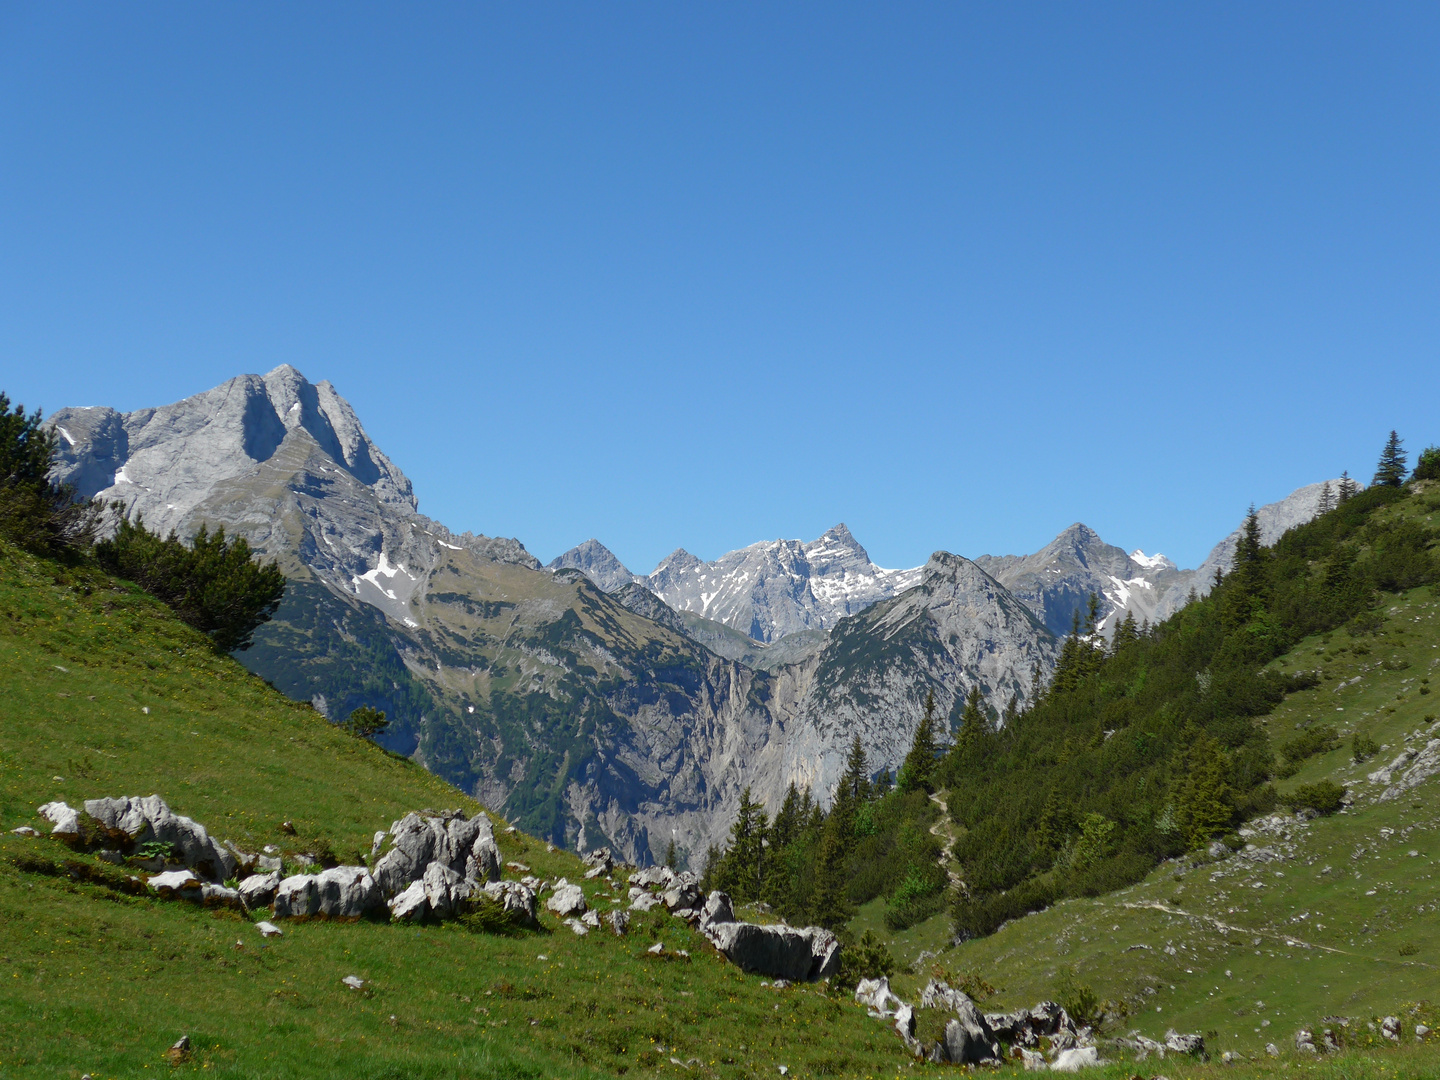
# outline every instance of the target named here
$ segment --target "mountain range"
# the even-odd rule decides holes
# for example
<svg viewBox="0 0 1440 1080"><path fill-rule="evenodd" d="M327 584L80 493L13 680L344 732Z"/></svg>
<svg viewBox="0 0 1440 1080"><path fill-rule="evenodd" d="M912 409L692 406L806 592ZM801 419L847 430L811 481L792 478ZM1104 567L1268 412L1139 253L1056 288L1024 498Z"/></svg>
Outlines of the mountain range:
<svg viewBox="0 0 1440 1080"><path fill-rule="evenodd" d="M1035 679L1047 679L1074 611L1093 592L1104 595L1106 630L1126 611L1156 621L1205 588L1233 550L1233 534L1195 571L1108 545L1083 525L1072 526L1035 555L969 559L943 551L908 571L878 568L843 524L811 542L783 540L755 544L707 563L679 549L643 578L592 539L544 567L516 540L454 533L421 514L409 480L368 437L354 411L327 381L314 385L287 364L263 376L245 375L172 405L123 413L107 408L63 408L48 419L60 437L54 476L88 496L121 502L152 529L188 536L204 524L243 536L290 580L280 610L240 660L285 692L338 720L361 703L385 709L393 721L384 741L538 835L580 850L606 843L641 864L660 857L671 840L694 856L724 838L744 787L774 810L792 782L827 800L857 734L874 769L899 767L930 692L952 722L971 687L979 685L994 716L1012 699L1023 708ZM1315 512L1319 484L1259 512L1268 539Z"/></svg>

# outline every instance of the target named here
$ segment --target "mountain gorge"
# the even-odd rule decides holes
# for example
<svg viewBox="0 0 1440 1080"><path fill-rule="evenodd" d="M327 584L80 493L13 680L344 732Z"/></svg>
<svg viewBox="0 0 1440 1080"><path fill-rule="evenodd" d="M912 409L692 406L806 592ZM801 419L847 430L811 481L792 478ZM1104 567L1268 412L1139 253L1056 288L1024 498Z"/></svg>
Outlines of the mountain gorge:
<svg viewBox="0 0 1440 1080"><path fill-rule="evenodd" d="M173 405L123 414L107 408L63 409L49 419L60 438L55 478L99 499L118 501L153 529L188 536L204 524L238 534L283 569L290 583L281 608L240 660L288 694L339 720L361 703L384 709L393 720L384 741L539 835L578 849L607 844L642 864L661 855L670 841L695 854L725 835L743 787L773 808L791 782L828 798L852 738L859 734L874 769L899 767L931 690L944 714L953 718L970 687L979 685L993 715L1049 676L1073 608L1091 591L1104 592L1112 608L1154 618L1189 578L1167 561L1128 555L1077 525L1033 557L971 560L940 551L922 568L880 569L842 524L812 542L781 540L752 545L707 563L679 550L647 576L634 575L598 541L587 541L544 568L518 541L455 533L420 514L410 481L368 437L354 412L329 383L312 384L284 365L264 376L246 375Z"/></svg>

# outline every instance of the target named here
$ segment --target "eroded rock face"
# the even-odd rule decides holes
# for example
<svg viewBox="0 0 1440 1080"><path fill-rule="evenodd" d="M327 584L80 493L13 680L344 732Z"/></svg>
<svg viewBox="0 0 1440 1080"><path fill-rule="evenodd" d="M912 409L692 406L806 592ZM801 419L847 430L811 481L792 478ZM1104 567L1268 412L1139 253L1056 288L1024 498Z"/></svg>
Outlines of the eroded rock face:
<svg viewBox="0 0 1440 1080"><path fill-rule="evenodd" d="M339 919L356 919L382 908L383 900L379 887L365 867L353 866L338 866L313 875L296 875L285 879L279 883L274 903L275 918L320 917Z"/></svg>
<svg viewBox="0 0 1440 1080"><path fill-rule="evenodd" d="M170 843L178 852L184 864L202 876L218 882L236 875L238 864L236 857L211 837L203 826L185 816L174 814L159 794L146 797L124 797L87 800L84 811L103 828L110 840L127 848L153 841Z"/></svg>
<svg viewBox="0 0 1440 1080"><path fill-rule="evenodd" d="M261 874L253 874L244 879L237 890L242 903L247 910L255 910L273 903L282 878L277 871Z"/></svg>
<svg viewBox="0 0 1440 1080"><path fill-rule="evenodd" d="M969 995L942 982L932 980L922 991L920 1007L941 1009L954 1014L954 1019L947 1022L943 1041L937 1044L935 1059L958 1064L974 1064L999 1059L999 1043L985 1016L981 1014Z"/></svg>
<svg viewBox="0 0 1440 1080"><path fill-rule="evenodd" d="M1010 1045L1031 1048L1037 1046L1041 1038L1053 1039L1065 1033L1073 1038L1077 1030L1063 1007L1053 1001L1044 1001L1030 1009L1001 1014L986 1014L985 1018L996 1038Z"/></svg>
<svg viewBox="0 0 1440 1080"><path fill-rule="evenodd" d="M489 819L483 813L467 820L458 810L426 817L413 812L392 824L389 835L392 846L376 865L375 879L386 896L392 897L405 890L412 882L421 880L432 863L438 863L462 878L477 881L494 881L500 878L500 855Z"/></svg>

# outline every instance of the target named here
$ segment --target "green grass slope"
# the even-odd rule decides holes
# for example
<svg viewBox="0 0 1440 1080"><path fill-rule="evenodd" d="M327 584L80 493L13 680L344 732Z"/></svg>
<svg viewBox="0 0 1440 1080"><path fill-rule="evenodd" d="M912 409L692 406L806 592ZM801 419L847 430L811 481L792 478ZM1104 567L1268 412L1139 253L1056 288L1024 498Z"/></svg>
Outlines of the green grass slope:
<svg viewBox="0 0 1440 1080"><path fill-rule="evenodd" d="M1113 1027L1159 1037L1168 1028L1212 1032L1211 1046L1256 1056L1272 1041L1293 1057L1293 1035L1304 1024L1320 1029L1326 1016L1350 1017L1349 1036L1359 1044L1376 1039L1367 1022L1420 1002L1440 1000L1440 774L1398 799L1380 800L1385 785L1366 780L1369 773L1440 734L1438 695L1425 692L1440 671L1440 598L1432 586L1388 598L1377 633L1339 631L1305 641L1273 664L1284 671L1323 669L1321 685L1289 696L1264 722L1277 747L1315 724L1336 724L1342 745L1307 759L1296 774L1276 784L1282 794L1325 779L1349 786L1354 802L1337 815L1304 821L1282 811L1248 823L1244 839L1261 851L1191 856L1162 865L1141 883L1112 895L1068 901L1010 923L993 935L946 950L938 960L952 970L978 973L1000 990L994 1007L1024 1004L1059 995L1067 977L1128 1011ZM1350 746L1356 732L1387 748L1363 764L1355 764ZM1440 1073L1440 1053L1432 1054L1429 1068ZM1406 1021L1407 1039L1413 1041L1414 1017Z"/></svg>
<svg viewBox="0 0 1440 1080"><path fill-rule="evenodd" d="M202 639L130 586L0 547L0 957L0 1077L138 1077L172 1069L162 1054L183 1033L192 1038L194 1057L175 1071L234 1077L432 1077L657 1075L688 1071L723 1077L774 1076L782 1063L796 1076L888 1074L906 1063L897 1039L855 1005L808 986L776 991L731 967L681 922L659 912L642 915L624 940L597 932L579 939L546 913L541 931L502 938L459 928L313 922L287 924L284 937L266 942L240 915L128 895L126 873L50 841L10 834L20 824L48 828L33 812L44 801L157 792L219 836L251 848L271 842L292 855L328 846L345 861L368 851L371 834L411 808L478 805L415 765L351 738L206 647ZM502 853L544 877L579 877L579 860L522 834L498 834ZM624 889L585 882L591 905L603 911L622 904ZM351 973L367 981L358 993L339 981ZM656 940L665 943L660 957L645 951Z"/></svg>

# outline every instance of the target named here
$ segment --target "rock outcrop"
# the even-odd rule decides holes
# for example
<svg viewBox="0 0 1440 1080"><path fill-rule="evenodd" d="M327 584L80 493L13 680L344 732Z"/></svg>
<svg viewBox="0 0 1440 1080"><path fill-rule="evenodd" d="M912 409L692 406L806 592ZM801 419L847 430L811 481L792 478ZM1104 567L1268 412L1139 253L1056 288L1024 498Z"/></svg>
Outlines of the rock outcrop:
<svg viewBox="0 0 1440 1080"><path fill-rule="evenodd" d="M725 893L715 891L706 899L700 918L700 931L728 960L744 970L788 981L811 981L830 977L838 970L840 950L839 942L830 931L817 927L798 929L784 924L766 925L734 921L729 898Z"/></svg>
<svg viewBox="0 0 1440 1080"><path fill-rule="evenodd" d="M424 877L429 867L437 863L463 879L474 881L495 881L500 877L500 855L489 819L483 813L468 819L457 810L428 816L413 812L393 823L389 831L390 848L376 863L375 879L387 897L393 897Z"/></svg>
<svg viewBox="0 0 1440 1080"><path fill-rule="evenodd" d="M337 866L316 874L290 876L279 883L274 901L275 918L298 918L321 917L332 919L357 919L383 909L383 900L379 887L366 868L358 866Z"/></svg>
<svg viewBox="0 0 1440 1080"><path fill-rule="evenodd" d="M185 816L174 814L159 794L142 798L132 797L92 799L85 802L85 812L104 832L107 842L119 846L127 852L138 846L154 841L170 844L185 866L214 881L223 881L235 876L238 864L235 856L211 837L205 827Z"/></svg>

